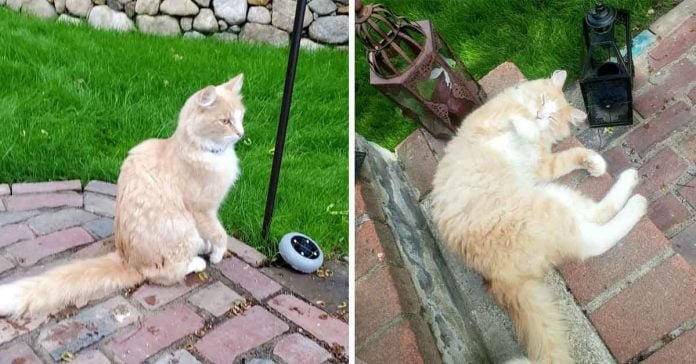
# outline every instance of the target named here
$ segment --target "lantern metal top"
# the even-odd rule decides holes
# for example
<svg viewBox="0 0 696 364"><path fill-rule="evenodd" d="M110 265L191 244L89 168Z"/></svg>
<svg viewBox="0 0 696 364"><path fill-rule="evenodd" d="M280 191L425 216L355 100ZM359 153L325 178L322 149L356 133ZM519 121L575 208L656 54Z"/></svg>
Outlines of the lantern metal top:
<svg viewBox="0 0 696 364"><path fill-rule="evenodd" d="M419 25L404 17L398 16L393 13L385 6L381 4L369 4L363 5L361 1L356 2L356 36L365 47L368 53L368 61L373 71L384 78L390 78L402 75L412 65L423 50L424 46L425 33Z"/></svg>
<svg viewBox="0 0 696 364"><path fill-rule="evenodd" d="M604 5L600 3L596 5L594 9L590 10L587 14L585 20L588 26L595 32L599 33L603 33L609 31L612 27L616 20L616 11L613 7Z"/></svg>

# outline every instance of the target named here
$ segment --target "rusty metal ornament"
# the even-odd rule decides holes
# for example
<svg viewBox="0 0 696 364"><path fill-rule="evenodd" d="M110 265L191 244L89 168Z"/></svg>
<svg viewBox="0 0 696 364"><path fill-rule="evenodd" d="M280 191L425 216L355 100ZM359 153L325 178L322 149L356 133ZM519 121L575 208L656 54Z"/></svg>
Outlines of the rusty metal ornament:
<svg viewBox="0 0 696 364"><path fill-rule="evenodd" d="M370 68L370 83L399 106L404 115L418 122L435 137L448 140L453 135L463 119L484 101L485 94L463 64L437 32L429 21L412 21L404 17L396 15L382 4L364 4L357 0L356 7L356 37L365 47Z"/></svg>

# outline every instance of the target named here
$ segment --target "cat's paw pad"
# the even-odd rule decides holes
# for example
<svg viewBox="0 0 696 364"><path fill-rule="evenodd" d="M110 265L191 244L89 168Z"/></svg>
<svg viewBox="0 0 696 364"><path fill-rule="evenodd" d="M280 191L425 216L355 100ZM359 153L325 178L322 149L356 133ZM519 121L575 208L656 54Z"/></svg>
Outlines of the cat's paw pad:
<svg viewBox="0 0 696 364"><path fill-rule="evenodd" d="M602 156L598 154L593 152L585 158L584 163L585 168L591 176L596 177L600 176L606 173L606 169L607 167L606 162Z"/></svg>
<svg viewBox="0 0 696 364"><path fill-rule="evenodd" d="M227 249L225 248L220 247L216 247L214 246L210 255L210 262L214 264L218 263L222 260Z"/></svg>
<svg viewBox="0 0 696 364"><path fill-rule="evenodd" d="M193 257L188 266L188 272L191 273L196 273L204 271L206 269L207 265L204 259L200 257Z"/></svg>
<svg viewBox="0 0 696 364"><path fill-rule="evenodd" d="M643 196L639 194L636 194L629 199L624 208L625 208L640 216L644 216L647 213L648 203L647 199Z"/></svg>
<svg viewBox="0 0 696 364"><path fill-rule="evenodd" d="M621 173L619 177L619 181L626 183L632 188L636 186L639 182L640 180L638 172L635 169L631 168L626 170Z"/></svg>

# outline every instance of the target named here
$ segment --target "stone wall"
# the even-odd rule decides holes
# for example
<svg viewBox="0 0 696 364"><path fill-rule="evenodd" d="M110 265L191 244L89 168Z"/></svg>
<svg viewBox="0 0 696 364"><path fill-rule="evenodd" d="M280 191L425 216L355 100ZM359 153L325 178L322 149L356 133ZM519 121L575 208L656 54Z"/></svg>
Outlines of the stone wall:
<svg viewBox="0 0 696 364"><path fill-rule="evenodd" d="M289 32L292 31L296 0L0 0L0 4L14 10L64 22L78 23L86 20L92 26L96 28L119 31L138 30L145 33L164 35L180 35L190 38L200 38L211 36L230 41L236 40L284 45L289 44ZM348 0L310 0L305 13L303 36L303 46L308 48L319 47L323 45L340 45L348 43Z"/></svg>

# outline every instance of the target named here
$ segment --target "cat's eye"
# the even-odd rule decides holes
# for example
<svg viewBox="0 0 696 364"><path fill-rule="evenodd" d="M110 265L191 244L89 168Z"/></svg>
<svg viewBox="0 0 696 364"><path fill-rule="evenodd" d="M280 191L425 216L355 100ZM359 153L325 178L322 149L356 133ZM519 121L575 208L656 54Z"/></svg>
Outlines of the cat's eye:
<svg viewBox="0 0 696 364"><path fill-rule="evenodd" d="M231 125L231 119L220 119L220 122L223 124L227 125Z"/></svg>

